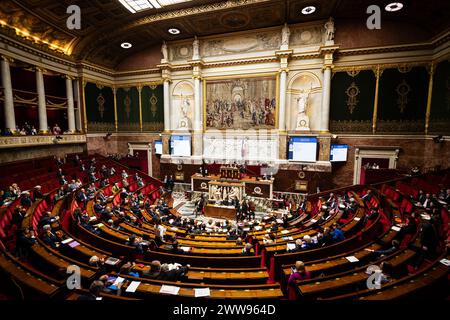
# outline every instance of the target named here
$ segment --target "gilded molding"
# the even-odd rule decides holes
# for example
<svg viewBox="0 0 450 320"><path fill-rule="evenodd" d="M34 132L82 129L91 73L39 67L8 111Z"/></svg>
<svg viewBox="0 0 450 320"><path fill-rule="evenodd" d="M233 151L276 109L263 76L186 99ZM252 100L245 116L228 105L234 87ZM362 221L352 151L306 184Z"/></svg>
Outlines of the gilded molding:
<svg viewBox="0 0 450 320"><path fill-rule="evenodd" d="M86 135L81 134L61 135L62 139L55 142L55 136L51 135L22 136L0 137L0 149L7 148L17 148L33 146L61 144L75 144L86 143Z"/></svg>

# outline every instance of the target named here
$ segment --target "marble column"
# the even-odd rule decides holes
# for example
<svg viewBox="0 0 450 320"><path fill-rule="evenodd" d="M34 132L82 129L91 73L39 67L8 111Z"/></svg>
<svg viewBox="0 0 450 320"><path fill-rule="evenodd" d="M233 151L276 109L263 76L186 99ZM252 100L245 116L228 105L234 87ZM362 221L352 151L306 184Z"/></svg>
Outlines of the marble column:
<svg viewBox="0 0 450 320"><path fill-rule="evenodd" d="M285 131L286 129L286 88L287 74L286 70L282 70L280 74L280 78L279 85L280 85L279 92L280 96L279 97L279 108L278 127L279 131Z"/></svg>
<svg viewBox="0 0 450 320"><path fill-rule="evenodd" d="M48 128L46 108L45 94L44 79L42 69L38 68L36 68L36 82L38 97L38 107L39 129L39 133L48 133Z"/></svg>
<svg viewBox="0 0 450 320"><path fill-rule="evenodd" d="M194 80L194 125L193 127L194 131L201 131L202 129L202 113L201 102L202 98L201 87L200 83L201 83L200 77L195 77Z"/></svg>
<svg viewBox="0 0 450 320"><path fill-rule="evenodd" d="M5 128L10 130L13 134L16 130L15 113L14 109L13 92L10 71L10 58L2 56L1 63L1 72L2 84L4 92L4 108Z"/></svg>
<svg viewBox="0 0 450 320"><path fill-rule="evenodd" d="M323 84L322 105L321 120L320 131L323 132L329 132L329 123L330 105L331 83L331 67L329 66L325 66L324 68L323 79Z"/></svg>
<svg viewBox="0 0 450 320"><path fill-rule="evenodd" d="M82 108L81 104L81 100L79 90L79 84L77 80L73 80L74 95L77 107L77 109L75 113L75 120L76 130L80 132L82 131L81 112L81 108Z"/></svg>
<svg viewBox="0 0 450 320"><path fill-rule="evenodd" d="M68 128L68 132L70 133L74 133L75 131L75 114L74 105L73 90L72 79L70 76L66 76L66 88L67 104L67 108Z"/></svg>
<svg viewBox="0 0 450 320"><path fill-rule="evenodd" d="M169 131L171 130L170 125L170 80L166 79L165 78L163 87L164 97L164 131Z"/></svg>

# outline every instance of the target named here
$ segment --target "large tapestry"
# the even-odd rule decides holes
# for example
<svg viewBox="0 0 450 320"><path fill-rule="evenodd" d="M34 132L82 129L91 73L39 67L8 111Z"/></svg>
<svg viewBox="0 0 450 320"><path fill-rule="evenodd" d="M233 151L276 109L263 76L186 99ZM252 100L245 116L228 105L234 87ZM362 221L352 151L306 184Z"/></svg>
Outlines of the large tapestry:
<svg viewBox="0 0 450 320"><path fill-rule="evenodd" d="M114 120L114 97L113 88L99 84L88 82L84 88L85 92L86 111L88 132L110 132L115 131Z"/></svg>
<svg viewBox="0 0 450 320"><path fill-rule="evenodd" d="M276 76L270 77L244 78L208 81L206 83L206 129L274 129L276 125Z"/></svg>

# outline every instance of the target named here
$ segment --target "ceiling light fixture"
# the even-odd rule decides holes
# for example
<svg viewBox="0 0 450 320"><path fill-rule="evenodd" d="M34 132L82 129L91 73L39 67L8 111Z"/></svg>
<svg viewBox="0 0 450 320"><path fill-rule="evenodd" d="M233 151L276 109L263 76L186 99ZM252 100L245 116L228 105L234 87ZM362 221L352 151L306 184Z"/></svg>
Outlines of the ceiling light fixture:
<svg viewBox="0 0 450 320"><path fill-rule="evenodd" d="M175 28L171 28L167 30L169 31L168 32L171 34L176 35L181 33L181 31L179 29Z"/></svg>
<svg viewBox="0 0 450 320"><path fill-rule="evenodd" d="M127 49L131 48L132 46L132 44L128 42L123 42L121 45L122 48Z"/></svg>
<svg viewBox="0 0 450 320"><path fill-rule="evenodd" d="M389 12L393 12L401 10L403 8L403 4L399 2L394 2L390 3L385 6L385 10Z"/></svg>
<svg viewBox="0 0 450 320"><path fill-rule="evenodd" d="M316 7L314 6L306 6L308 7L304 7L301 11L302 14L307 15L314 13L316 11Z"/></svg>

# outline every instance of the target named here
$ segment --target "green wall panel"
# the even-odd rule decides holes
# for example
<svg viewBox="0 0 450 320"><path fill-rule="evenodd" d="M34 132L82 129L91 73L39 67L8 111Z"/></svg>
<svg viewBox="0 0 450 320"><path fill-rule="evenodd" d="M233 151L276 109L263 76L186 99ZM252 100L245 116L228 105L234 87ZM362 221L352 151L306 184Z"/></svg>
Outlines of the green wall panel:
<svg viewBox="0 0 450 320"><path fill-rule="evenodd" d="M330 131L351 132L370 131L372 122L374 97L375 91L375 73L371 70L363 70L356 74L352 74L345 72L338 72L333 75L331 87L330 116Z"/></svg>
<svg viewBox="0 0 450 320"><path fill-rule="evenodd" d="M118 131L135 132L140 131L139 120L139 93L137 87L132 87L128 88L121 88L117 89L116 97L117 101L118 130Z"/></svg>
<svg viewBox="0 0 450 320"><path fill-rule="evenodd" d="M144 86L141 93L142 105L143 131L164 131L164 113L163 90L163 85L151 85L149 86Z"/></svg>
<svg viewBox="0 0 450 320"><path fill-rule="evenodd" d="M88 132L110 132L114 131L114 95L111 87L100 85L94 83L88 82L85 87L85 95L86 111Z"/></svg>

